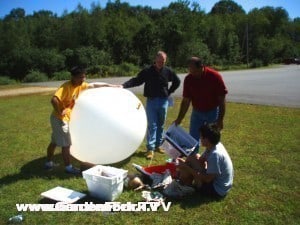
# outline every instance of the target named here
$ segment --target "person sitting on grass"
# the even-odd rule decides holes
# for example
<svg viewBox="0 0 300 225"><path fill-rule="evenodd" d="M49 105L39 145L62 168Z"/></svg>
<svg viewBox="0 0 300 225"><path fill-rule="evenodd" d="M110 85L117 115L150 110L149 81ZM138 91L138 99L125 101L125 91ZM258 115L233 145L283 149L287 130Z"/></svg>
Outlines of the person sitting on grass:
<svg viewBox="0 0 300 225"><path fill-rule="evenodd" d="M230 157L228 153L223 145L220 141L221 134L216 124L206 124L200 128L201 138L201 143L206 149L204 153L200 156L199 154L189 156L186 160L178 158L179 164L177 168L179 171L179 180L185 185L194 185L199 192L204 195L207 195L211 197L225 197L232 187L234 174L233 165Z"/></svg>
<svg viewBox="0 0 300 225"><path fill-rule="evenodd" d="M65 172L73 174L79 174L80 170L72 166L70 159L71 157L70 153L71 139L69 129L69 124L71 112L76 100L81 92L89 88L110 87L121 87L117 85L113 85L102 83L91 83L89 84L84 81L86 77L84 68L77 66L71 69L71 80L64 83L55 93L51 100L51 103L54 109L50 117L50 121L52 129L51 141L47 149L47 160L45 164L45 169L50 170L56 165L52 160L54 155L55 148L58 146L62 148L62 155L65 166Z"/></svg>

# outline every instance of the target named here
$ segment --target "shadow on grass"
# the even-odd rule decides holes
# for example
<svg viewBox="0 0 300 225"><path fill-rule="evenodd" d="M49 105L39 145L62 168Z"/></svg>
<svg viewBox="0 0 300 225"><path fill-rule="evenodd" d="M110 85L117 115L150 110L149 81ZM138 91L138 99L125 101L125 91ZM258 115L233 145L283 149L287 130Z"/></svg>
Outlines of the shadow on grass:
<svg viewBox="0 0 300 225"><path fill-rule="evenodd" d="M54 156L54 160L55 162L59 162L60 166L53 169L54 170L48 171L44 169L44 165L46 161L46 157L43 157L35 159L23 165L20 169L19 173L11 174L8 175L1 178L0 177L0 182L1 186L4 185L8 185L12 183L16 182L20 180L27 180L33 178L41 178L50 179L52 178L67 179L73 176L64 172L63 167L60 161L61 157L61 155L59 154Z"/></svg>
<svg viewBox="0 0 300 225"><path fill-rule="evenodd" d="M59 179L63 180L67 179L74 178L74 175L66 173L64 170L64 167L61 154L56 154L53 159L53 161L58 162L59 166L52 169L52 170L48 171L44 169L44 165L46 161L46 157L41 157L33 160L23 165L20 169L19 173L11 174L5 176L0 178L0 187L2 186L11 184L20 180L28 180L33 178L54 179ZM126 164L130 161L130 157L118 163L112 164L109 166L120 167L121 167ZM80 169L82 170L89 169L84 167ZM81 175L76 176L81 178Z"/></svg>
<svg viewBox="0 0 300 225"><path fill-rule="evenodd" d="M131 156L127 158L126 159L121 161L117 163L110 164L107 166L110 166L120 168L129 163L131 159L132 156Z"/></svg>
<svg viewBox="0 0 300 225"><path fill-rule="evenodd" d="M145 158L146 151L137 151L139 152L135 152L134 155L136 157L141 158Z"/></svg>
<svg viewBox="0 0 300 225"><path fill-rule="evenodd" d="M219 197L221 198L206 196L205 195L198 193L196 193L194 194L181 199L167 199L167 202L170 201L175 205L180 205L181 208L184 209L194 208L199 207L199 206L208 204L212 202L219 202L223 200L224 198Z"/></svg>

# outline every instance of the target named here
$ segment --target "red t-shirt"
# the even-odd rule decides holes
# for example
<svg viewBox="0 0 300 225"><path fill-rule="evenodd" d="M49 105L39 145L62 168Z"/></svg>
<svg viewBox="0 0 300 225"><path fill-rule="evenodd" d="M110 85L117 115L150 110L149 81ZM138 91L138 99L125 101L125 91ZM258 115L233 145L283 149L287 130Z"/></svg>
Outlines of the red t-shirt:
<svg viewBox="0 0 300 225"><path fill-rule="evenodd" d="M221 75L216 71L208 67L204 67L204 72L201 77L196 77L190 74L187 75L184 80L183 97L190 99L192 102L193 108L199 111L209 111L215 109L219 104L218 98L221 96L225 96L228 92Z"/></svg>

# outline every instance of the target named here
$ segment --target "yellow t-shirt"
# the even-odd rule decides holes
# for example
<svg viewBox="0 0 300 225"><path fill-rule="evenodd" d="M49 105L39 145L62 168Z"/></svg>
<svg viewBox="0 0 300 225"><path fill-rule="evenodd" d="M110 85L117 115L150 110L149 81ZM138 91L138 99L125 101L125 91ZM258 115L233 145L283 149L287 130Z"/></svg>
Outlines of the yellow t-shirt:
<svg viewBox="0 0 300 225"><path fill-rule="evenodd" d="M53 113L56 117L64 121L70 121L70 115L76 100L81 92L86 89L88 88L88 83L84 82L81 85L77 86L73 86L71 81L68 81L61 85L61 87L55 92L54 96L56 96L59 100L59 107L61 111L67 109L67 111L65 115L64 116L60 115L54 110Z"/></svg>

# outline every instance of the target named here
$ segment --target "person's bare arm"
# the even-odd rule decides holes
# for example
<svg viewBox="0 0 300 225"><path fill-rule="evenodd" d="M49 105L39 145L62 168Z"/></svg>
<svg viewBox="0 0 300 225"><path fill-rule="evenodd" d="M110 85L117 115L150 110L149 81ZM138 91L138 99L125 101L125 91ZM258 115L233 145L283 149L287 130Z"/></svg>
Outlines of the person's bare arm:
<svg viewBox="0 0 300 225"><path fill-rule="evenodd" d="M59 115L63 115L63 111L61 108L60 110L59 103L60 100L55 96L53 96L51 100L51 103L54 109Z"/></svg>
<svg viewBox="0 0 300 225"><path fill-rule="evenodd" d="M121 85L122 88L126 88L125 89L134 87L142 85L144 82L145 84L145 79L147 75L147 74L146 70L143 70L139 72L137 76L130 79Z"/></svg>
<svg viewBox="0 0 300 225"><path fill-rule="evenodd" d="M88 88L96 88L109 87L113 87L120 88L123 86L119 85L115 85L106 83L99 82L95 82L93 83L89 83Z"/></svg>
<svg viewBox="0 0 300 225"><path fill-rule="evenodd" d="M223 122L226 110L226 105L225 96L220 96L219 99L219 114L218 118L217 123L218 128L221 130L223 129Z"/></svg>
<svg viewBox="0 0 300 225"><path fill-rule="evenodd" d="M183 98L181 102L180 109L179 113L176 120L174 122L176 126L180 124L185 116L189 108L191 100L187 98Z"/></svg>

